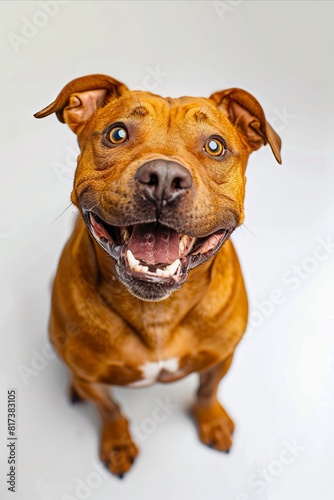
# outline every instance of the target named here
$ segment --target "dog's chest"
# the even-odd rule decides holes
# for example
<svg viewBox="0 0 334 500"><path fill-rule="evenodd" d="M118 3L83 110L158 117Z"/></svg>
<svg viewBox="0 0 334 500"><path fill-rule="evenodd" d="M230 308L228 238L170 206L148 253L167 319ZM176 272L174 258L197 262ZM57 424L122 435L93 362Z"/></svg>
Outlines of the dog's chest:
<svg viewBox="0 0 334 500"><path fill-rule="evenodd" d="M178 357L174 357L168 359L156 361L157 362L146 362L138 367L141 373L142 378L138 380L127 385L130 387L142 387L150 385L158 381L165 382L172 381L178 378L182 377L182 370L180 370L180 361Z"/></svg>

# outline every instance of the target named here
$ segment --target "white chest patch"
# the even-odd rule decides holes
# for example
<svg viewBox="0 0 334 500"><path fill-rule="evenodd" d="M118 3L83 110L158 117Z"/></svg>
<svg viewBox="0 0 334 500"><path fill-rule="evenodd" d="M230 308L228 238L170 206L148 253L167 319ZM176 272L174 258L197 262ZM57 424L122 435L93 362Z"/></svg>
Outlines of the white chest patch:
<svg viewBox="0 0 334 500"><path fill-rule="evenodd" d="M179 368L179 358L176 357L165 360L161 360L157 362L148 362L143 365L139 367L142 372L142 379L127 385L129 387L143 387L152 384L158 380L160 374L163 370L172 373L176 373Z"/></svg>

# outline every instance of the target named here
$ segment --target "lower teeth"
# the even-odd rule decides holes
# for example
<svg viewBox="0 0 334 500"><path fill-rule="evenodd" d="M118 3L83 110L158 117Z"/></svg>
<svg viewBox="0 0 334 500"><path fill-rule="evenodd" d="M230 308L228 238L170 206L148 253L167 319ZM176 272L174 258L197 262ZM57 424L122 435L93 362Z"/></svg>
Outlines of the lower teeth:
<svg viewBox="0 0 334 500"><path fill-rule="evenodd" d="M179 268L180 264L180 260L176 259L173 263L163 268L164 269L157 268L153 271L149 271L149 266L141 265L139 260L136 259L132 252L128 248L126 255L126 259L129 266L132 271L144 273L149 275L162 277L167 278L174 276Z"/></svg>

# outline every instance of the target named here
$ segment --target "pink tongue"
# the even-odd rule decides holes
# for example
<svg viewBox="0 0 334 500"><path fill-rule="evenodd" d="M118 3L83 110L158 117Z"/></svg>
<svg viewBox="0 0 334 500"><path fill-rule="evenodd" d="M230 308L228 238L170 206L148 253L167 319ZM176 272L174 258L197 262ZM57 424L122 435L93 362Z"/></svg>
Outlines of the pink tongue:
<svg viewBox="0 0 334 500"><path fill-rule="evenodd" d="M169 228L163 225L151 223L153 224L140 224L134 225L133 230L128 245L128 249L132 252L136 259L144 261L147 264L153 265L160 264L170 264L179 258L179 242L180 234Z"/></svg>

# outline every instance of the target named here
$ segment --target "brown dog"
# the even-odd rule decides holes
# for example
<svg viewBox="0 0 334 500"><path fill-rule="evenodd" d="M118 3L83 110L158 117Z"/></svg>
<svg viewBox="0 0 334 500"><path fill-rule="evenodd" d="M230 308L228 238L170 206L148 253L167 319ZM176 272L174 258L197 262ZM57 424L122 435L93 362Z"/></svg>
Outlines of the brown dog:
<svg viewBox="0 0 334 500"><path fill-rule="evenodd" d="M228 237L244 221L245 170L249 154L268 142L279 164L281 140L266 121L261 105L248 92L235 88L215 93L208 98L164 98L144 91L131 91L122 83L104 75L92 75L69 82L52 104L35 115L38 119L56 112L59 121L66 122L77 135L81 151L79 156L71 199L82 214L63 252L54 284L50 325L51 340L59 355L71 369L71 400L89 400L95 404L102 420L101 458L113 473L121 477L130 467L138 451L129 434L128 423L109 394L109 385L141 386L155 382L173 382L195 371L200 373L200 383L193 412L202 442L219 450L229 451L234 424L216 398L218 383L230 367L234 350L245 330L247 321L247 298L237 256Z"/></svg>

